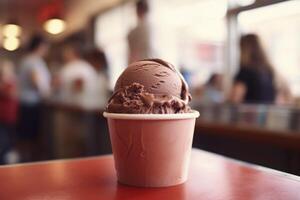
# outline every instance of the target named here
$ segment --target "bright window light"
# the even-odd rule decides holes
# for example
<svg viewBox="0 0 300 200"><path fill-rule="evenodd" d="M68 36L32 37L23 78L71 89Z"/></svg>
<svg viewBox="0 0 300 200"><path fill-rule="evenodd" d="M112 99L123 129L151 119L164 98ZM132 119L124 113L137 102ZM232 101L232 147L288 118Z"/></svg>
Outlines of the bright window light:
<svg viewBox="0 0 300 200"><path fill-rule="evenodd" d="M255 0L240 0L236 1L237 4L241 6L247 6L252 4L255 3Z"/></svg>
<svg viewBox="0 0 300 200"><path fill-rule="evenodd" d="M44 28L48 33L56 35L54 34L57 34L61 33L65 30L66 26L65 21L64 21L60 19L50 19L46 21L44 25Z"/></svg>
<svg viewBox="0 0 300 200"><path fill-rule="evenodd" d="M13 51L19 48L20 44L20 42L19 38L15 37L5 37L3 41L3 48L9 51Z"/></svg>

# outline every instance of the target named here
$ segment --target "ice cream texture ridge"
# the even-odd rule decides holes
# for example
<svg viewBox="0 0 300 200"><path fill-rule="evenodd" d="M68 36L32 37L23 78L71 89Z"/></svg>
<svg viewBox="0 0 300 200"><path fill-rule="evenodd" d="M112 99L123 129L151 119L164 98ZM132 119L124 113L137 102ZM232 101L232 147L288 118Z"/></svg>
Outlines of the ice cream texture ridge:
<svg viewBox="0 0 300 200"><path fill-rule="evenodd" d="M130 64L123 72L117 80L112 97L109 99L106 111L110 113L144 114L166 114L187 113L192 111L188 104L191 100L191 96L189 92L188 86L182 75L178 72L174 66L167 62L160 59L144 59Z"/></svg>

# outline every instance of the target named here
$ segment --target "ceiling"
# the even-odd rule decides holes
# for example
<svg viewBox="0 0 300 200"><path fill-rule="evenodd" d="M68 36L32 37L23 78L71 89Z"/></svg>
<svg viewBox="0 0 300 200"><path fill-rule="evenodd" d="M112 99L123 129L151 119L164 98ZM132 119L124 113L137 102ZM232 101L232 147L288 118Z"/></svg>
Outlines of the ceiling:
<svg viewBox="0 0 300 200"><path fill-rule="evenodd" d="M43 4L43 3L51 1L52 0L29 0L23 1L25 0L21 1L23 0L0 0L0 5L3 5L9 3L9 4L20 5L28 5L30 6L38 4Z"/></svg>
<svg viewBox="0 0 300 200"><path fill-rule="evenodd" d="M0 21L6 20L12 18L12 13L14 18L18 18L18 20L22 19L22 17L30 18L35 16L40 8L47 4L51 2L51 0L25 0L27 1L21 0L0 0Z"/></svg>
<svg viewBox="0 0 300 200"><path fill-rule="evenodd" d="M23 27L22 40L26 40L27 37L33 32L39 31L39 32L43 31L42 28L42 24L38 20L38 16L40 12L41 8L52 3L56 1L62 2L63 6L63 16L67 23L67 30L63 34L54 37L49 35L48 36L53 39L57 38L61 38L73 32L82 28L90 17L91 16L113 6L115 6L127 0L0 0L0 30L2 25L10 21L15 21ZM1 35L0 37L0 43L1 41Z"/></svg>

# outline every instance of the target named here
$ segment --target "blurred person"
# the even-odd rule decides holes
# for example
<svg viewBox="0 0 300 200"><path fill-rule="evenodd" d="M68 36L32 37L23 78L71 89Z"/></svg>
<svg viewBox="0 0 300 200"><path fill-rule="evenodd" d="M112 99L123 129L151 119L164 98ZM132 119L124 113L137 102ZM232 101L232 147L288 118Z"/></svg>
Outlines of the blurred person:
<svg viewBox="0 0 300 200"><path fill-rule="evenodd" d="M287 81L282 77L277 75L276 79L277 91L276 104L281 105L291 105L295 103L296 103L296 101L293 96L289 86L288 85Z"/></svg>
<svg viewBox="0 0 300 200"><path fill-rule="evenodd" d="M16 155L16 153L13 149L14 141L14 137L17 118L18 103L17 96L17 81L13 63L7 60L0 63L0 164L12 163L17 161L11 161L12 156Z"/></svg>
<svg viewBox="0 0 300 200"><path fill-rule="evenodd" d="M231 94L230 100L234 103L239 103L243 102L248 103L260 103L271 104L275 102L276 97L277 93L275 79L275 72L266 55L263 49L260 41L257 35L253 34L249 34L241 37L240 42L240 69L235 78L233 88Z"/></svg>
<svg viewBox="0 0 300 200"><path fill-rule="evenodd" d="M131 63L135 61L143 59L150 58L152 53L151 54L150 35L150 26L148 20L147 21L147 16L149 9L148 5L146 0L139 0L136 4L136 12L138 19L138 23L136 27L129 32L128 37L129 53L128 62Z"/></svg>
<svg viewBox="0 0 300 200"><path fill-rule="evenodd" d="M88 107L91 106L89 102L93 96L94 90L97 84L97 73L93 66L83 59L80 48L81 48L80 44L76 42L70 42L63 48L63 57L65 64L60 71L58 75L59 83L60 86L59 91L61 98L61 100L67 103L84 107Z"/></svg>
<svg viewBox="0 0 300 200"><path fill-rule="evenodd" d="M182 65L180 67L180 72L184 78L188 85L192 85L192 72Z"/></svg>
<svg viewBox="0 0 300 200"><path fill-rule="evenodd" d="M94 48L86 53L85 58L94 68L97 72L97 82L94 89L95 91L95 98L92 98L95 107L99 107L104 108L106 105L108 98L109 94L108 75L108 64L106 56L104 52L96 48Z"/></svg>
<svg viewBox="0 0 300 200"><path fill-rule="evenodd" d="M221 74L213 73L203 88L202 93L202 98L201 98L203 103L223 103L225 98L224 97L223 86L222 88L223 77Z"/></svg>
<svg viewBox="0 0 300 200"><path fill-rule="evenodd" d="M43 100L49 96L50 92L50 85L51 77L47 66L44 58L47 54L49 46L48 42L40 35L34 35L30 40L28 46L28 53L22 60L19 69L19 76L20 102L19 125L18 135L21 142L21 152L23 153L22 157L23 161L30 161L38 159L37 157L40 150L38 150L38 141L40 133L41 118L42 104Z"/></svg>
<svg viewBox="0 0 300 200"><path fill-rule="evenodd" d="M300 97L296 97L298 98L295 98L295 106L299 108L300 108Z"/></svg>

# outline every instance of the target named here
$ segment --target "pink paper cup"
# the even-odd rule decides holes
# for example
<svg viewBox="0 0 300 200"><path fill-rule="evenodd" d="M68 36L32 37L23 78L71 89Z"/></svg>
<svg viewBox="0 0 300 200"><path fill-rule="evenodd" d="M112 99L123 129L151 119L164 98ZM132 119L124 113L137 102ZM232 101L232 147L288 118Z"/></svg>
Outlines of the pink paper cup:
<svg viewBox="0 0 300 200"><path fill-rule="evenodd" d="M177 114L120 114L104 112L104 116L108 119L108 123L114 158L118 181L123 184L142 187L165 187L184 183L187 179L195 122L196 118L200 115L196 110L189 113Z"/></svg>

